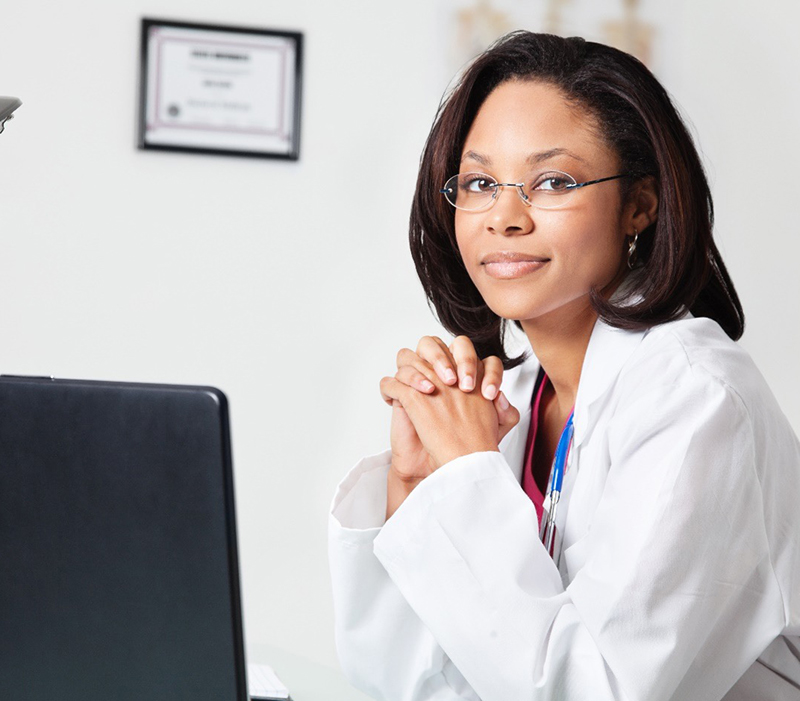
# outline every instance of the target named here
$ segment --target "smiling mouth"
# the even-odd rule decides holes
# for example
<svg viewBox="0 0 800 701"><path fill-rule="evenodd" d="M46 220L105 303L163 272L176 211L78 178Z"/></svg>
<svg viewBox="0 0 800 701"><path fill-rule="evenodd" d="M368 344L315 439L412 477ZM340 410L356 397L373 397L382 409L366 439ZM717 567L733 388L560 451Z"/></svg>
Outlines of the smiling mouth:
<svg viewBox="0 0 800 701"><path fill-rule="evenodd" d="M539 271L549 263L549 259L537 259L535 260L502 260L493 262L489 261L482 264L487 275L497 279L512 279L522 277Z"/></svg>

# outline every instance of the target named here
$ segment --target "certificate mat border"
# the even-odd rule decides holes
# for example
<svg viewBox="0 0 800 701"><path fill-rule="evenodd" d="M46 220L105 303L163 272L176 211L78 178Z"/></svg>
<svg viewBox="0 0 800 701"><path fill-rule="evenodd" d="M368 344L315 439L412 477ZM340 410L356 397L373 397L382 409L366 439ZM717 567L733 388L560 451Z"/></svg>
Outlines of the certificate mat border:
<svg viewBox="0 0 800 701"><path fill-rule="evenodd" d="M139 73L139 99L137 147L142 150L150 150L217 155L225 155L298 161L300 153L300 141L303 52L303 34L299 32L237 26L197 23L149 18L142 18L141 25ZM295 45L294 90L291 120L291 144L288 152L250 151L246 150L164 144L146 143L148 78L150 57L148 51L148 42L149 32L152 27L164 27L216 32L222 32L261 36L279 37L293 40Z"/></svg>

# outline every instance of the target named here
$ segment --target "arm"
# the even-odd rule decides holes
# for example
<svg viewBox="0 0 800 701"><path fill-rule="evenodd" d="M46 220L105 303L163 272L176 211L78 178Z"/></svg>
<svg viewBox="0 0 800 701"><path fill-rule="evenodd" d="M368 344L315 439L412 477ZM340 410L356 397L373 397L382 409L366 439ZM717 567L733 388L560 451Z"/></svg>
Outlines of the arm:
<svg viewBox="0 0 800 701"><path fill-rule="evenodd" d="M342 483L334 500L329 526L329 555L334 597L336 642L343 671L351 683L376 699L398 701L479 701L423 623L410 607L373 553L373 542L384 522L387 475L391 459L390 451L361 460Z"/></svg>
<svg viewBox="0 0 800 701"><path fill-rule="evenodd" d="M691 375L674 384L654 386L622 398L607 431L612 466L585 546L590 555L567 589L538 539L534 510L512 478L504 456L493 452L475 453L454 459L423 480L374 540L375 553L403 596L483 701L518 699L659 701L669 699L718 701L784 627L784 615L765 540L759 485L753 465L753 441L747 412L736 394L713 379Z"/></svg>
<svg viewBox="0 0 800 701"><path fill-rule="evenodd" d="M333 586L337 647L344 672L353 684L380 699L401 699L409 701L464 699L474 701L478 698L400 593L373 552L373 542L385 520L392 516L422 479L436 468L421 442L404 409L397 400L384 394L383 399L392 409L391 451L362 460L343 481L334 500L329 528L329 553ZM479 389L487 404L494 403L495 434L501 439L518 423L519 414L498 390L502 382L502 364L496 356L479 360L468 337L457 337L449 348L437 337L424 337L417 348L418 354L403 348L398 354L396 380L424 394L434 390L433 380L446 386L457 383L466 394Z"/></svg>

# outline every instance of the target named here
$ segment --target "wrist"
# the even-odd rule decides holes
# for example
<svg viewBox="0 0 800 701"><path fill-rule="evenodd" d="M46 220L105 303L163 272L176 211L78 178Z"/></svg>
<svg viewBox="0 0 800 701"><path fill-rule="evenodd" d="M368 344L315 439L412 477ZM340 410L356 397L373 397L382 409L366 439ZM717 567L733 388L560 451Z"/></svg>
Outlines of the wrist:
<svg viewBox="0 0 800 701"><path fill-rule="evenodd" d="M396 471L391 467L387 477L387 494L386 519L388 520L405 500L417 485L421 482L423 478L405 475Z"/></svg>
<svg viewBox="0 0 800 701"><path fill-rule="evenodd" d="M406 489L410 492L424 477L417 475L408 474L396 469L392 462L388 474L388 478L389 482L394 484L400 488Z"/></svg>
<svg viewBox="0 0 800 701"><path fill-rule="evenodd" d="M500 452L499 448L497 444L488 444L484 445L476 445L453 450L441 453L435 456L435 468L438 469L444 465L458 458L475 453L482 452Z"/></svg>

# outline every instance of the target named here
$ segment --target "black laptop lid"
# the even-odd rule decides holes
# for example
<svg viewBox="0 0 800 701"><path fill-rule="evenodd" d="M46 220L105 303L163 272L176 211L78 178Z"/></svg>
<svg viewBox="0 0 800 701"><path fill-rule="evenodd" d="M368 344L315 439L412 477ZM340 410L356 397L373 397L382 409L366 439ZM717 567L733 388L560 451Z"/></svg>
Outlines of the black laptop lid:
<svg viewBox="0 0 800 701"><path fill-rule="evenodd" d="M246 694L227 404L224 394L213 388L0 377L0 699L7 701L177 700L246 701Z"/></svg>

